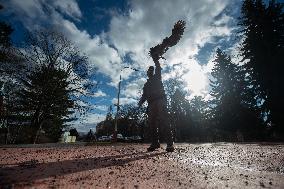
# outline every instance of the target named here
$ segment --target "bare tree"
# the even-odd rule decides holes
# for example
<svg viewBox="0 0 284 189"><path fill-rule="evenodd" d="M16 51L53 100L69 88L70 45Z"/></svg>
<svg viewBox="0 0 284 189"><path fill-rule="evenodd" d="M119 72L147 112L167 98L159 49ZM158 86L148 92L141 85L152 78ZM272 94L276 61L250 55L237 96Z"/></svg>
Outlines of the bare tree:
<svg viewBox="0 0 284 189"><path fill-rule="evenodd" d="M45 121L53 119L57 123L62 126L75 108L81 112L83 112L88 106L87 102L82 102L82 95L88 95L88 89L95 86L88 79L88 58L77 49L62 33L52 30L40 30L33 33L28 33L26 45L20 52L21 54L30 65L26 68L31 74L25 79L23 81L25 88L22 94L23 103L31 119L31 126L37 130L33 139L35 144L39 131L44 127Z"/></svg>

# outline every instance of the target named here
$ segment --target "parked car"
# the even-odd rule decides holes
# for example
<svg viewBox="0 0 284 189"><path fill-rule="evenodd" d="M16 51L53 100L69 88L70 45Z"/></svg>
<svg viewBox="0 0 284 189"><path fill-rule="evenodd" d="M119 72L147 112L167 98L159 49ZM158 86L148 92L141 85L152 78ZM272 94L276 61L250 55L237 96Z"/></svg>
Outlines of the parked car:
<svg viewBox="0 0 284 189"><path fill-rule="evenodd" d="M138 136L130 136L132 137L128 137L130 141L135 142L141 142L142 141L142 137Z"/></svg>
<svg viewBox="0 0 284 189"><path fill-rule="evenodd" d="M117 134L117 140L118 142L122 142L125 141L125 140L122 134ZM112 141L113 139L113 134L109 136Z"/></svg>
<svg viewBox="0 0 284 189"><path fill-rule="evenodd" d="M98 138L98 141L104 142L105 141L110 141L111 140L109 136L102 136Z"/></svg>
<svg viewBox="0 0 284 189"><path fill-rule="evenodd" d="M124 137L124 141L127 142L131 142L131 138L129 137Z"/></svg>

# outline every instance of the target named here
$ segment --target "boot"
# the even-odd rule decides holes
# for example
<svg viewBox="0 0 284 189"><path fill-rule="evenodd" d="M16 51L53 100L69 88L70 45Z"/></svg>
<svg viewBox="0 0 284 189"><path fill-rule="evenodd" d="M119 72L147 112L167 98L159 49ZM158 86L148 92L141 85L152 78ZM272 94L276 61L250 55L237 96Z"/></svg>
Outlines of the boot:
<svg viewBox="0 0 284 189"><path fill-rule="evenodd" d="M171 145L167 145L166 150L168 152L174 152L174 145L173 144Z"/></svg>
<svg viewBox="0 0 284 189"><path fill-rule="evenodd" d="M158 143L156 144L151 144L150 147L147 148L147 151L150 152L151 152L159 148L160 148L160 144Z"/></svg>

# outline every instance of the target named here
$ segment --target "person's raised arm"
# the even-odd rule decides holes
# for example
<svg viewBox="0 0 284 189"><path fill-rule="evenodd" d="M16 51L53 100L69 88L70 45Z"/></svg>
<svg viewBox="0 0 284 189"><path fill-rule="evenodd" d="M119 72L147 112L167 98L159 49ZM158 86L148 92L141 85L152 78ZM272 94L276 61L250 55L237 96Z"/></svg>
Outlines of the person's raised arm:
<svg viewBox="0 0 284 189"><path fill-rule="evenodd" d="M155 76L160 79L161 79L161 64L160 66L159 58L153 58L153 60L155 64Z"/></svg>
<svg viewBox="0 0 284 189"><path fill-rule="evenodd" d="M146 100L145 88L145 84L143 88L143 93L141 98L140 99L138 103L138 106L141 107Z"/></svg>

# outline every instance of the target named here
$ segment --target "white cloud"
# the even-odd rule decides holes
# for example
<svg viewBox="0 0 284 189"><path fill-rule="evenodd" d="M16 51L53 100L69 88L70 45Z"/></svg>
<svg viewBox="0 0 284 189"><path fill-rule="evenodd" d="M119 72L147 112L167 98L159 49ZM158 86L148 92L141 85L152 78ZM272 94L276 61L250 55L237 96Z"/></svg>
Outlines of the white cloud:
<svg viewBox="0 0 284 189"><path fill-rule="evenodd" d="M55 1L51 1L55 8L59 8L61 12L71 17L79 19L82 17L82 14L76 1L68 0L63 0L57 1L59 0L53 0Z"/></svg>
<svg viewBox="0 0 284 189"><path fill-rule="evenodd" d="M8 13L16 14L17 19L23 22L27 29L35 29L39 27L44 24L51 24L55 20L59 20L63 19L60 13L64 14L75 20L79 21L82 15L76 0L63 0L59 1L55 0L24 0L26 1L18 0L11 0L3 3Z"/></svg>
<svg viewBox="0 0 284 189"><path fill-rule="evenodd" d="M137 100L132 98L122 97L118 99L120 99L120 104L119 102L120 105L131 104L135 104L136 103L137 105ZM117 98L113 98L112 101L113 104L117 104L118 100L117 102Z"/></svg>
<svg viewBox="0 0 284 189"><path fill-rule="evenodd" d="M232 18L225 14L220 15L224 8L228 5L229 1L218 0L214 1L208 0L201 0L197 1L193 0L180 0L174 2L170 0L157 1L144 1L134 0L130 2L130 10L129 14L116 16L112 18L108 34L113 45L117 47L119 55L123 56L129 52L135 66L141 70L147 70L147 68L152 62L147 53L151 47L161 42L163 38L170 35L173 24L180 19L185 20L187 23L185 32L183 37L177 45L169 50L164 57L168 60L162 62L164 70L168 69L172 70L168 73L163 75L165 80L175 75L177 71L184 76L185 81L190 91L199 95L206 92L207 80L205 72L209 70L204 66L200 66L193 58L206 43L213 42L215 37L225 37L231 35L231 29L227 24ZM122 93L127 97L133 97L134 90L130 90L133 85L131 82L130 88L126 87ZM181 64L179 70L173 70L172 67L177 64ZM142 88L143 82L134 88ZM218 21L214 18L218 16Z"/></svg>
<svg viewBox="0 0 284 189"><path fill-rule="evenodd" d="M126 85L122 90L121 94L126 97L128 98L132 98L136 99L140 97L141 96L140 92L141 93L143 84L147 81L146 80L145 78L138 78L140 79L133 80Z"/></svg>
<svg viewBox="0 0 284 189"><path fill-rule="evenodd" d="M94 131L97 124L98 123L104 120L105 120L105 114L99 114L90 112L86 115L85 115L83 119L80 119L71 123L70 125L73 127L78 128L76 129L80 132L88 132L91 128Z"/></svg>
<svg viewBox="0 0 284 189"><path fill-rule="evenodd" d="M104 74L112 79L112 81L117 81L119 77L118 73L121 68L121 58L118 54L116 50L109 45L105 40L105 34L103 33L99 35L94 36L90 36L85 30L79 30L75 24L75 23L71 21L64 18L62 14L66 14L77 20L81 18L82 14L76 1L74 0L55 1L39 0L28 0L24 1L18 0L13 0L4 3L7 11L12 15L16 15L16 20L20 20L25 26L29 30L36 29L42 27L53 27L61 31L72 41L76 44L83 53L87 54L90 60L89 68L98 68L98 71Z"/></svg>
<svg viewBox="0 0 284 189"><path fill-rule="evenodd" d="M105 105L96 105L95 108L96 110L105 111L106 112L107 111L109 107Z"/></svg>
<svg viewBox="0 0 284 189"><path fill-rule="evenodd" d="M91 65L90 66L94 68L98 68L98 71L110 77L113 81L118 80L119 76L117 73L118 73L121 68L121 59L118 54L116 50L108 45L108 44L103 42L104 39L100 35L92 37L85 31L80 31L73 22L71 22L67 20L62 20L60 24L63 26L62 29L65 34L71 39L73 39L74 42L83 52L87 54L90 60Z"/></svg>
<svg viewBox="0 0 284 189"><path fill-rule="evenodd" d="M95 97L105 97L108 95L106 93L101 90L98 90L97 92L92 95Z"/></svg>
<svg viewBox="0 0 284 189"><path fill-rule="evenodd" d="M211 26L214 21L214 17L218 15L225 7L228 1L215 0L217 1L205 0L196 1L180 0L174 2L170 0L156 1L141 1L135 0L130 2L131 10L129 14L130 15L114 17L111 22L109 34L112 42L118 49L120 54L124 54L128 52L132 52L132 58L138 61L137 64L144 68L143 64L148 64L143 61L151 61L148 57L148 52L150 48L160 42L162 39L170 34L172 26L177 20L182 19L187 22L187 28L184 36L178 45L174 47L168 57L176 58L185 53L185 57L196 54L198 47L202 46L209 41L212 36L225 35L229 32L225 26Z"/></svg>

